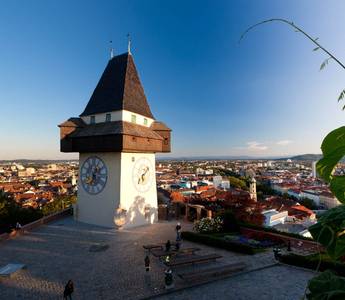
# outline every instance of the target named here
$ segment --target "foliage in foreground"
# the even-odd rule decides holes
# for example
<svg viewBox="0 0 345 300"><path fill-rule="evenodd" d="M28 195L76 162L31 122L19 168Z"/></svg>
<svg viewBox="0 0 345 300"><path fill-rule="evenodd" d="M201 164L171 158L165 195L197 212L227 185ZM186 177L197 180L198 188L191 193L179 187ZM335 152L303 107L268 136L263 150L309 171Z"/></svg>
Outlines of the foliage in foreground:
<svg viewBox="0 0 345 300"><path fill-rule="evenodd" d="M308 287L310 292L307 295L307 299L316 300L340 300L345 299L345 281L342 277L337 276L331 271L328 270L313 278L310 282Z"/></svg>
<svg viewBox="0 0 345 300"><path fill-rule="evenodd" d="M344 126L330 132L325 138L321 146L323 157L317 164L317 169L322 178L328 183L332 192L343 205L330 210L318 220L317 224L309 228L310 231L315 240L321 243L326 249L330 257L336 260L345 257L345 205L345 176L336 176L334 173L336 166L345 154L345 127ZM344 280L329 272L326 272L310 280L308 287L310 291L307 298L319 300L324 299L345 299L345 285ZM314 38L293 23L287 20L279 18L273 18L258 23L248 28L242 35L240 41L250 31L254 28L265 23L276 22L284 23L290 26L297 32L301 34L317 46L313 51L322 51L329 56L320 65L320 70L324 69L330 60L335 62L345 70L345 65L330 52L319 43L318 38ZM338 101L345 100L345 89L339 94ZM345 104L342 109L345 110Z"/></svg>
<svg viewBox="0 0 345 300"><path fill-rule="evenodd" d="M320 271L330 270L334 271L337 275L341 276L345 276L345 264L335 261L324 255L321 256L321 262L320 259L319 254L315 254L307 256L300 255L292 253L280 255L279 259L282 263L310 269L315 270L318 266Z"/></svg>

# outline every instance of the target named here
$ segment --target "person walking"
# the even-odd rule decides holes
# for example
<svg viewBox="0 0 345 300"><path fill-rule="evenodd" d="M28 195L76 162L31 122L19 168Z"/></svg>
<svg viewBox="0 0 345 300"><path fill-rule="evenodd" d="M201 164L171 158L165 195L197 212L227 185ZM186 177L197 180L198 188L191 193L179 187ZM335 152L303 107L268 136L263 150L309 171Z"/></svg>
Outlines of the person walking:
<svg viewBox="0 0 345 300"><path fill-rule="evenodd" d="M180 222L178 222L175 229L176 231L176 241L180 241L181 239L181 226Z"/></svg>
<svg viewBox="0 0 345 300"><path fill-rule="evenodd" d="M165 283L165 287L166 289L170 289L174 287L174 284L172 271L169 267L168 269L166 269L164 273L165 277L164 279Z"/></svg>
<svg viewBox="0 0 345 300"><path fill-rule="evenodd" d="M66 299L72 300L72 294L74 290L74 285L72 281L73 280L69 280L66 285L64 290L63 297L64 300L68 300Z"/></svg>
<svg viewBox="0 0 345 300"><path fill-rule="evenodd" d="M178 251L180 250L181 245L181 241L179 240L177 240L175 246L175 250Z"/></svg>
<svg viewBox="0 0 345 300"><path fill-rule="evenodd" d="M149 272L150 268L150 259L148 255L147 254L144 260L146 272Z"/></svg>
<svg viewBox="0 0 345 300"><path fill-rule="evenodd" d="M165 245L165 251L168 252L169 252L171 248L171 244L170 240L168 240Z"/></svg>

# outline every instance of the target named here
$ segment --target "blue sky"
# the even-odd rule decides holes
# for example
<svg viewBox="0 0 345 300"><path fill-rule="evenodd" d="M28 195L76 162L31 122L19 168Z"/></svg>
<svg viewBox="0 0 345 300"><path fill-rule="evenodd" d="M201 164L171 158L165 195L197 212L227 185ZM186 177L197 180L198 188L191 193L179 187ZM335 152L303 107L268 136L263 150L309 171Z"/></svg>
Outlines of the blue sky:
<svg viewBox="0 0 345 300"><path fill-rule="evenodd" d="M332 6L323 1L158 1L149 0L135 1L24 1L1 1L0 6L0 101L1 108L0 145L0 159L29 158L68 158L77 156L59 152L59 133L57 124L72 116L78 116L83 110L109 58L109 40L113 41L116 54L125 52L127 47L126 34L130 31L132 38L132 52L152 110L156 118L165 122L173 129L173 151L169 156L197 155L249 155L258 156L318 153L322 139L330 130L343 125L345 114L337 100L338 93L345 87L345 71L332 62L320 73L319 66L326 57L319 51L313 52L314 45L285 25L276 23L259 27L252 31L239 46L238 40L242 32L249 26L264 19L275 17L287 18L299 25L345 61L345 45L343 19L344 1L332 1Z"/></svg>

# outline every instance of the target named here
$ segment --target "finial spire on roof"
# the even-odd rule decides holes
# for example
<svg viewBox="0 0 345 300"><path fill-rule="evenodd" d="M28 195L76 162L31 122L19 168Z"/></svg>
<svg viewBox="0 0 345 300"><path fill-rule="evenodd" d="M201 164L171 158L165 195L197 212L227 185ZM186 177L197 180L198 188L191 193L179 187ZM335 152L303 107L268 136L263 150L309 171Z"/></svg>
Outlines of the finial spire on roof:
<svg viewBox="0 0 345 300"><path fill-rule="evenodd" d="M112 42L110 39L110 58L111 60L114 56L114 51L112 46Z"/></svg>
<svg viewBox="0 0 345 300"><path fill-rule="evenodd" d="M130 50L131 46L131 38L129 33L127 34L128 42L128 54L131 54L131 48Z"/></svg>

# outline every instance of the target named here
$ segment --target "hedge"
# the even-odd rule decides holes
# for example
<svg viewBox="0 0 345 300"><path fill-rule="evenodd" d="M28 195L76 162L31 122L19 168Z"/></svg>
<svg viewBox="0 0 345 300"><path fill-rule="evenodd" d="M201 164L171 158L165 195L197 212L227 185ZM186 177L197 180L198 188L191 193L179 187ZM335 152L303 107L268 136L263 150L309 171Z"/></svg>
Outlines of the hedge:
<svg viewBox="0 0 345 300"><path fill-rule="evenodd" d="M315 255L305 256L294 254L290 253L292 254L280 255L279 257L279 261L286 264L297 266L314 270L316 270L317 267L319 262L319 254ZM323 258L322 260L321 258L321 263L319 269L319 271L324 271L328 269L332 270L340 276L345 276L345 264L337 262L330 261L327 259Z"/></svg>
<svg viewBox="0 0 345 300"><path fill-rule="evenodd" d="M182 237L183 239L198 243L201 243L206 245L224 249L236 252L253 255L254 254L265 251L265 250L261 248L257 248L247 245L230 241L225 240L216 235L204 234L196 233L187 231L183 231L185 232L182 232Z"/></svg>
<svg viewBox="0 0 345 300"><path fill-rule="evenodd" d="M269 232L282 235L299 239L303 240L314 241L314 239L312 238L302 236L298 234L285 232L281 231L278 230L270 227L266 227L252 224L246 223L239 223L240 227L248 228L262 231Z"/></svg>

